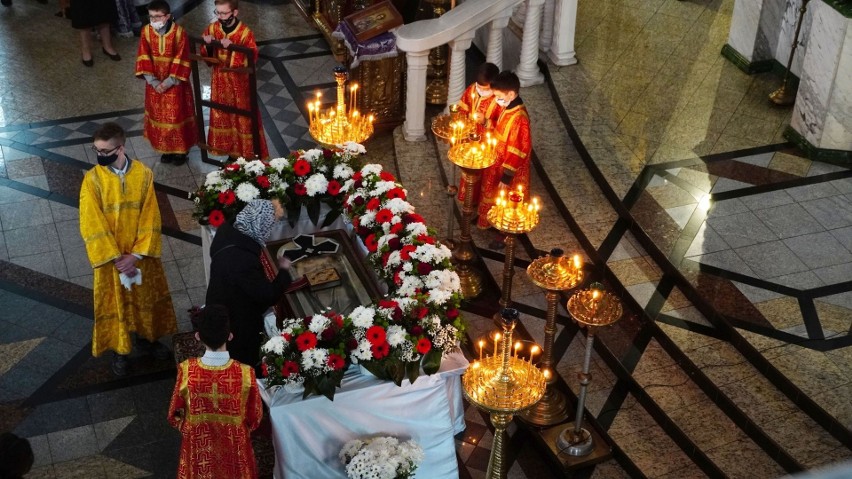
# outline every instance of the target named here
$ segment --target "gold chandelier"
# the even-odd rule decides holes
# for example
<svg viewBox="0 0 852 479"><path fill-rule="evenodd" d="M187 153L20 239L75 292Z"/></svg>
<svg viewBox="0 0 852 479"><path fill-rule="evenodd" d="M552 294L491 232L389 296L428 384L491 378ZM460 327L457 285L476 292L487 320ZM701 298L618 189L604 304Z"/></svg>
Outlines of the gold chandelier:
<svg viewBox="0 0 852 479"><path fill-rule="evenodd" d="M364 116L357 109L357 95L358 85L353 83L350 87L349 102L349 109L344 101L345 92L344 85L347 75L345 68L339 66L334 68L334 74L337 85L336 92L337 97L336 106L324 112L321 105L321 92L316 92L316 101L307 103L309 115L309 131L311 135L317 142L326 146L336 146L348 142L362 143L370 137L374 130L374 118L372 114Z"/></svg>

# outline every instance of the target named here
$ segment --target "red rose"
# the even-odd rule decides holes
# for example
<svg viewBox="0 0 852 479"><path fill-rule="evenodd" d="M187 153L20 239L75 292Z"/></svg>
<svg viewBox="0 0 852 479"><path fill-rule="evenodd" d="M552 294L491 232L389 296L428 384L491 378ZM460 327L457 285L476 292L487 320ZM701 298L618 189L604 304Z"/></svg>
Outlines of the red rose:
<svg viewBox="0 0 852 479"><path fill-rule="evenodd" d="M226 206L232 205L236 201L236 197L234 191L229 189L224 192L218 194L218 202Z"/></svg>
<svg viewBox="0 0 852 479"><path fill-rule="evenodd" d="M365 238L364 242L369 252L375 252L377 249L377 239L375 234L371 234Z"/></svg>
<svg viewBox="0 0 852 479"><path fill-rule="evenodd" d="M357 196L353 201L354 205L358 207L363 206L365 201L363 197L359 196Z"/></svg>
<svg viewBox="0 0 852 479"><path fill-rule="evenodd" d="M419 274L423 276L427 275L431 272L433 268L430 264L426 263L419 263L417 266L417 270Z"/></svg>
<svg viewBox="0 0 852 479"><path fill-rule="evenodd" d="M386 338L386 332L384 328L378 325L374 325L367 329L365 333L365 337L370 343L374 345L379 344L385 342Z"/></svg>
<svg viewBox="0 0 852 479"><path fill-rule="evenodd" d="M327 341L333 339L335 335L335 331L333 328L329 327L329 328L324 329L321 334L322 339Z"/></svg>
<svg viewBox="0 0 852 479"><path fill-rule="evenodd" d="M429 339L425 338L421 338L417 343L416 349L420 354L424 354L428 353L431 349L432 345Z"/></svg>
<svg viewBox="0 0 852 479"><path fill-rule="evenodd" d="M400 198L404 200L406 199L406 195L405 191L401 188L397 187L392 189L387 192L387 196L389 200L390 199Z"/></svg>
<svg viewBox="0 0 852 479"><path fill-rule="evenodd" d="M256 179L257 184L262 188L269 188L270 186L270 182L267 176L258 176Z"/></svg>
<svg viewBox="0 0 852 479"><path fill-rule="evenodd" d="M356 180L358 181L354 181L353 186L357 189L361 188L363 185L362 180Z"/></svg>
<svg viewBox="0 0 852 479"><path fill-rule="evenodd" d="M293 189L294 189L294 193L298 196L304 196L308 193L307 192L305 185L301 183L295 183Z"/></svg>
<svg viewBox="0 0 852 479"><path fill-rule="evenodd" d="M310 331L305 331L297 336L296 341L297 347L299 351L305 351L311 349L315 347L317 343L317 338L316 334Z"/></svg>
<svg viewBox="0 0 852 479"><path fill-rule="evenodd" d="M367 203L366 209L369 211L377 210L380 206L381 204L379 199L377 198L371 198Z"/></svg>
<svg viewBox="0 0 852 479"><path fill-rule="evenodd" d="M396 301L384 299L380 299L378 303L379 307L387 309L395 308L399 305Z"/></svg>
<svg viewBox="0 0 852 479"><path fill-rule="evenodd" d="M395 181L395 177L391 173L384 171L382 171L379 175L382 181Z"/></svg>
<svg viewBox="0 0 852 479"><path fill-rule="evenodd" d="M293 165L293 170L295 174L299 176L304 176L311 172L311 167L310 163L303 159L298 159Z"/></svg>
<svg viewBox="0 0 852 479"><path fill-rule="evenodd" d="M289 343L291 341L292 337L293 336L289 333L282 333L281 336L283 337L285 341Z"/></svg>
<svg viewBox="0 0 852 479"><path fill-rule="evenodd" d="M362 179L363 176L361 171L358 171L353 174L352 178L354 181L358 181Z"/></svg>
<svg viewBox="0 0 852 479"><path fill-rule="evenodd" d="M345 364L344 358L337 354L329 354L327 360L327 365L333 370L338 370L342 369Z"/></svg>
<svg viewBox="0 0 852 479"><path fill-rule="evenodd" d="M458 317L459 315L459 310L455 308L454 308L447 310L446 315L448 319L454 319Z"/></svg>
<svg viewBox="0 0 852 479"><path fill-rule="evenodd" d="M214 227L218 227L222 225L225 221L225 217L222 211L218 210L212 210L208 217L208 221L210 225Z"/></svg>
<svg viewBox="0 0 852 479"><path fill-rule="evenodd" d="M386 341L380 344L373 344L371 347L371 351L373 355L374 359L381 359L385 357L389 354L390 348L389 344Z"/></svg>
<svg viewBox="0 0 852 479"><path fill-rule="evenodd" d="M240 166L239 164L234 162L234 163L227 164L224 169L230 172L236 172L240 170Z"/></svg>
<svg viewBox="0 0 852 479"><path fill-rule="evenodd" d="M357 348L358 348L358 340L354 338L351 338L347 340L346 345L346 350L351 351Z"/></svg>
<svg viewBox="0 0 852 479"><path fill-rule="evenodd" d="M334 314L331 318L334 323L338 328L342 328L344 325L344 320L343 316L339 314Z"/></svg>
<svg viewBox="0 0 852 479"><path fill-rule="evenodd" d="M403 230L404 226L405 226L404 223L400 222L400 223L393 224L390 229L390 233L395 234L399 234L399 232Z"/></svg>
<svg viewBox="0 0 852 479"><path fill-rule="evenodd" d="M269 375L268 368L267 364L265 362L261 364L261 368L262 374L263 377L267 377Z"/></svg>
<svg viewBox="0 0 852 479"><path fill-rule="evenodd" d="M418 319L421 319L425 317L429 312L428 308L424 307L420 307L416 312Z"/></svg>
<svg viewBox="0 0 852 479"><path fill-rule="evenodd" d="M288 378L292 375L295 375L299 373L299 366L297 362L291 361L285 361L281 368L281 374L284 378Z"/></svg>
<svg viewBox="0 0 852 479"><path fill-rule="evenodd" d="M405 224L418 223L423 223L425 222L423 218L423 217L418 214L414 213L410 213L403 216L403 221Z"/></svg>
<svg viewBox="0 0 852 479"><path fill-rule="evenodd" d="M411 256L410 256L416 249L416 247L412 245L406 245L404 246L403 246L400 252L401 259L407 261L409 260Z"/></svg>
<svg viewBox="0 0 852 479"><path fill-rule="evenodd" d="M423 333L423 329L421 326L417 325L416 325L411 328L411 335L415 336L419 335Z"/></svg>
<svg viewBox="0 0 852 479"><path fill-rule="evenodd" d="M425 244L429 244L431 245L435 244L435 239L432 237L424 234L417 236L417 240Z"/></svg>
<svg viewBox="0 0 852 479"><path fill-rule="evenodd" d="M324 158L329 159L333 157L334 153L332 150L328 149L323 149L323 154Z"/></svg>
<svg viewBox="0 0 852 479"><path fill-rule="evenodd" d="M339 182L335 180L330 180L328 183L327 187L327 191L329 195L335 196L339 194L340 192L341 186Z"/></svg>
<svg viewBox="0 0 852 479"><path fill-rule="evenodd" d="M393 218L393 214L390 210L386 209L381 209L376 215L376 222L382 224L390 222Z"/></svg>
<svg viewBox="0 0 852 479"><path fill-rule="evenodd" d="M359 236L364 237L370 234L370 229L359 224L357 227L357 232ZM354 218L353 220L353 224L357 223L356 222ZM361 219L356 216L355 219Z"/></svg>
<svg viewBox="0 0 852 479"><path fill-rule="evenodd" d="M396 307L393 312L392 315L392 319L395 321L400 321L403 317L403 312L400 308Z"/></svg>

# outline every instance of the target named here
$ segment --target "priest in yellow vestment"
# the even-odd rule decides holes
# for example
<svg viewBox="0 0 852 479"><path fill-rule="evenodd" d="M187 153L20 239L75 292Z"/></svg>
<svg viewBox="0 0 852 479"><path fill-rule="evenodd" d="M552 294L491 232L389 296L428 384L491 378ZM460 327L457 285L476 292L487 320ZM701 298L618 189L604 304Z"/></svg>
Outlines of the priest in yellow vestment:
<svg viewBox="0 0 852 479"><path fill-rule="evenodd" d="M127 375L127 358L133 346L131 334L135 332L141 341L148 341L148 346L165 347L156 342L159 337L176 332L176 321L165 275L159 258L161 253L161 220L154 189L152 171L142 163L127 157L124 150L125 134L122 128L114 123L106 123L94 135L94 147L99 164L86 173L81 186L79 206L81 233L94 274L94 328L91 353L96 357L108 350L114 351L113 372L117 375Z"/></svg>

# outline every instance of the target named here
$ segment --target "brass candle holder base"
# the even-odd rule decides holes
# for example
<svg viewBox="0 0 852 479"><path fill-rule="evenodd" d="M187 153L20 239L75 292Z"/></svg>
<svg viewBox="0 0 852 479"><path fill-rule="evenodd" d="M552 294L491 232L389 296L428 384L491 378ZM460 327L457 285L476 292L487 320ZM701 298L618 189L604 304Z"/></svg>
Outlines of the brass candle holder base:
<svg viewBox="0 0 852 479"><path fill-rule="evenodd" d="M788 106L794 104L796 97L797 92L790 89L789 90L786 82L780 87L769 95L769 100L775 104L781 106Z"/></svg>
<svg viewBox="0 0 852 479"><path fill-rule="evenodd" d="M595 429L591 428L583 428L582 430L588 432L593 448L586 455L578 456L569 454L567 449L561 449L558 445L561 435L565 430L566 424L560 425L543 429L537 431L542 442L546 444L551 455L562 466L563 471L567 472L588 467L588 466L606 461L612 457L611 447ZM573 430L574 423L568 423L569 430Z"/></svg>
<svg viewBox="0 0 852 479"><path fill-rule="evenodd" d="M532 425L541 426L550 426L564 422L568 417L568 404L565 395L560 391L548 384L545 394L540 401L530 408L520 413L519 418Z"/></svg>

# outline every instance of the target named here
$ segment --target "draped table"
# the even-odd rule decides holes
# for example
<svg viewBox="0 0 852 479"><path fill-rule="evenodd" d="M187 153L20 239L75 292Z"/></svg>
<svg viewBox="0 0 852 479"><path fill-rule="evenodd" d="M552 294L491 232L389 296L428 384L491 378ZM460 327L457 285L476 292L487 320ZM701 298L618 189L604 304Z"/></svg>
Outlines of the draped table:
<svg viewBox="0 0 852 479"><path fill-rule="evenodd" d="M460 378L469 363L459 351L445 356L438 373L430 376L421 375L412 385L406 378L400 388L392 382L361 374L357 366L350 367L332 401L322 396L312 396L302 401L300 393L290 393L281 388L267 390L259 379L263 401L268 406L276 455L274 477L278 479L346 478L345 470L337 455L345 443L351 439L379 436L394 436L402 441L412 439L424 449L424 460L418 468L415 477L432 479L457 478L459 474L455 451L454 436L465 429Z"/></svg>

